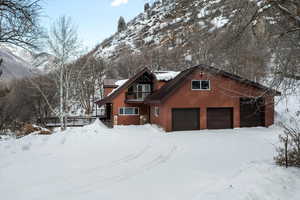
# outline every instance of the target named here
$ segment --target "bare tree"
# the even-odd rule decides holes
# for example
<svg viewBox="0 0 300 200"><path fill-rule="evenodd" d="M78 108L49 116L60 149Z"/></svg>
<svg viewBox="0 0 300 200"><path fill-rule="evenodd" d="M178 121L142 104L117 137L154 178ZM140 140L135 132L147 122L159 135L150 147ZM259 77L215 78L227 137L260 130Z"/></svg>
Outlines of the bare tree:
<svg viewBox="0 0 300 200"><path fill-rule="evenodd" d="M0 78L3 72L2 68L1 70L1 64L2 66L3 59L1 57L0 62Z"/></svg>
<svg viewBox="0 0 300 200"><path fill-rule="evenodd" d="M41 8L40 4L40 0L0 0L0 43L6 43L15 45L20 47L27 48L36 48L38 45L38 41L42 35L42 29L39 25L39 20ZM8 94L9 90L6 84L1 83L0 91L0 97L3 97ZM0 69L0 78L3 72L1 68ZM3 59L0 59L0 67L2 63Z"/></svg>
<svg viewBox="0 0 300 200"><path fill-rule="evenodd" d="M56 95L55 83L51 76L41 76L30 78L26 78L18 80L14 80L10 81L11 88L10 92L0 99L0 130L7 129L15 130L20 125L27 122L32 123L36 123L37 118L42 121L44 118L49 117L52 111L48 104L50 104L54 107L56 107L58 103L58 99ZM42 96L40 90L42 90L45 96Z"/></svg>
<svg viewBox="0 0 300 200"><path fill-rule="evenodd" d="M1 0L0 3L0 43L9 43L17 46L24 47L37 47L37 42L41 35L42 31L41 27L40 27L38 22L40 14L41 8L40 4L40 0Z"/></svg>
<svg viewBox="0 0 300 200"><path fill-rule="evenodd" d="M58 79L59 79L58 83L59 87L60 103L59 115L60 119L61 127L62 130L66 129L67 114L67 110L69 102L70 78L70 73L66 66L72 59L74 59L79 52L79 42L77 34L77 30L72 23L71 18L65 17L67 16L62 16L55 22L51 28L50 32L48 36L48 43L49 49L52 53L57 59L57 66L55 66L58 72Z"/></svg>
<svg viewBox="0 0 300 200"><path fill-rule="evenodd" d="M69 67L73 69L72 83L75 94L72 98L78 101L80 105L84 110L86 115L91 116L94 109L96 97L103 97L101 89L103 85L104 76L106 71L106 66L105 62L101 59L90 56L83 56L70 66Z"/></svg>
<svg viewBox="0 0 300 200"><path fill-rule="evenodd" d="M277 164L280 165L285 165L286 167L291 166L300 167L300 129L298 124L297 119L293 119L295 123L295 125L288 125L282 124L282 125L284 129L284 134L279 136L280 141L283 145L277 148L278 155L274 158Z"/></svg>
<svg viewBox="0 0 300 200"><path fill-rule="evenodd" d="M0 98L6 96L10 91L10 90L7 84L3 83L3 81L1 81L1 77L3 72L1 68L1 65L3 61L3 59L0 59Z"/></svg>
<svg viewBox="0 0 300 200"><path fill-rule="evenodd" d="M239 4L237 2L235 9L238 8L244 12L238 12L238 13L233 20L236 23L232 23L231 39L227 39L227 47L235 44L245 38L247 31L252 29L258 43L262 43L274 58L273 65L273 70L275 71L275 75L292 78L300 79L299 72L299 50L300 48L299 43L300 39L299 35L300 29L300 2L296 0L260 0L259 1Z"/></svg>

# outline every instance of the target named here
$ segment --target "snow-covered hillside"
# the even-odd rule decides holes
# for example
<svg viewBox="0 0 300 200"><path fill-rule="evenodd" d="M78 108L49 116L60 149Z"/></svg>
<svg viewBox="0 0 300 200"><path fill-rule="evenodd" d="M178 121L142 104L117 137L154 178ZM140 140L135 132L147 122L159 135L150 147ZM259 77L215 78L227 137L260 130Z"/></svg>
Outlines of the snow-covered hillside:
<svg viewBox="0 0 300 200"><path fill-rule="evenodd" d="M31 65L32 69L37 70L43 73L47 73L53 70L55 65L56 60L55 56L54 56L50 54L45 52L40 52L42 53L32 53L29 61Z"/></svg>
<svg viewBox="0 0 300 200"><path fill-rule="evenodd" d="M34 53L24 49L17 47L9 45L0 45L0 57L4 60L0 67L3 71L3 79L21 78L30 76L34 73L46 73L50 71L55 61L55 57L47 53Z"/></svg>
<svg viewBox="0 0 300 200"><path fill-rule="evenodd" d="M223 27L228 23L230 18L235 14L230 12L229 14L221 0L182 0L178 1L170 0L165 1L157 1L147 10L146 10L127 23L127 27L126 30L116 33L102 42L95 50L95 55L107 58L117 57L121 50L124 45L134 51L138 51L146 46L151 48L155 47L166 46L171 48L177 45L182 46L186 46L190 39L189 36L196 30L200 30L210 32Z"/></svg>
<svg viewBox="0 0 300 200"><path fill-rule="evenodd" d="M1 64L0 68L3 72L1 79L10 79L27 77L31 76L32 73L30 69L30 64L22 58L16 55L8 48L1 46L0 47L0 58L3 59L3 63Z"/></svg>
<svg viewBox="0 0 300 200"><path fill-rule="evenodd" d="M97 199L166 200L264 200L298 200L300 195L300 169L291 168L287 169L276 166L272 158L275 154L275 146L278 141L278 135L281 131L275 128L257 128L211 131L176 132L168 134L150 125L142 126L117 127L113 129L105 128L97 121L95 124L86 127L73 129L49 136L41 136L31 135L18 140L9 140L0 142L0 193L2 199L55 200Z"/></svg>
<svg viewBox="0 0 300 200"><path fill-rule="evenodd" d="M235 1L209 0L156 0L153 4L127 23L127 27L124 31L117 32L98 45L92 52L95 56L115 60L122 54L122 49L129 49L134 52L139 52L146 48L153 49L157 47L165 47L169 49L176 47L182 48L186 51L186 55L189 56L189 52L193 49L194 42L199 43L199 39L206 40L208 35L221 33L228 25L236 23L235 16L240 12L238 3ZM272 17L266 16L259 23L263 23L262 27L276 23ZM258 9L261 5L263 1L249 0L245 0L249 5Z"/></svg>

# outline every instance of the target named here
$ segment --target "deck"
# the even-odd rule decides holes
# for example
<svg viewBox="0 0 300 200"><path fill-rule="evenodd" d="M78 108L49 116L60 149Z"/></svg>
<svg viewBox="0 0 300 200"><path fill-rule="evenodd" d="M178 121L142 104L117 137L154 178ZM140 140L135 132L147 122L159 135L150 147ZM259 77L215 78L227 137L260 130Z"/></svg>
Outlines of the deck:
<svg viewBox="0 0 300 200"><path fill-rule="evenodd" d="M93 116L91 117L68 117L67 120L67 127L82 127L93 123L97 118L104 123L107 127L111 128L112 126L111 120L106 120L108 119L104 116ZM60 120L59 117L51 117L40 120L42 119L37 120L37 124L45 126L47 128L56 128L61 126Z"/></svg>

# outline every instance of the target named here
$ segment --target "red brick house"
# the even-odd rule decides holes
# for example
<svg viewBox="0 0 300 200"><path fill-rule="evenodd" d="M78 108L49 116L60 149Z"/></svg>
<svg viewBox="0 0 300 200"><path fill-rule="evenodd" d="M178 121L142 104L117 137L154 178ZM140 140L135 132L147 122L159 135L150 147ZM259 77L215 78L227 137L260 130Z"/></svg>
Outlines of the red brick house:
<svg viewBox="0 0 300 200"><path fill-rule="evenodd" d="M203 129L221 129L242 127L269 126L274 123L274 96L280 95L280 93L257 83L212 67L204 65L200 65L188 69L177 74L173 71L173 76L168 77L168 74L163 72L157 73L153 73L146 68L142 70L130 79L117 82L108 79L104 84L104 89L105 97L95 103L106 107L106 118L111 121L114 125L139 125L148 123L155 124L161 127L166 131L196 130ZM165 75L168 78L160 78Z"/></svg>

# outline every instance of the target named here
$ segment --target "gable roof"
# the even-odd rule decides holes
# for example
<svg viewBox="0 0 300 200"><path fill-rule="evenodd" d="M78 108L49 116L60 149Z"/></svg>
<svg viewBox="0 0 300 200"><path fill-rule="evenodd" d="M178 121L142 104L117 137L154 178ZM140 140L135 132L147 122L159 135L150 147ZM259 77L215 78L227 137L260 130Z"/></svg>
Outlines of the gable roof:
<svg viewBox="0 0 300 200"><path fill-rule="evenodd" d="M147 97L145 101L146 103L155 104L159 104L163 102L181 86L186 78L197 70L199 69L205 71L207 71L213 74L221 75L239 82L256 88L272 94L275 95L281 95L281 93L277 91L270 88L264 86L258 83L227 72L223 70L219 69L206 65L202 64L194 67L192 67L183 71L176 77L172 80L168 82L157 91L153 93L153 94Z"/></svg>
<svg viewBox="0 0 300 200"><path fill-rule="evenodd" d="M129 79L124 83L118 87L111 93L107 96L102 99L95 102L96 103L102 105L106 103L108 103L112 102L113 99L123 91L123 90L127 88L133 83L140 77L145 73L149 73L150 75L154 76L148 68L144 68L144 69L140 71L131 78Z"/></svg>

